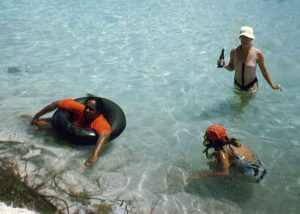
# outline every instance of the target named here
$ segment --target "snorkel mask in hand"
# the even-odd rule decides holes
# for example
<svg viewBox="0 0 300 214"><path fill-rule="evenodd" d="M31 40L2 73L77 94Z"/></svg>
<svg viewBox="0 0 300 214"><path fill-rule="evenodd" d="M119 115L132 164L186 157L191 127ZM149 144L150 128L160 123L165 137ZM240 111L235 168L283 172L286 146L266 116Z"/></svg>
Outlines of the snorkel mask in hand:
<svg viewBox="0 0 300 214"><path fill-rule="evenodd" d="M206 156L208 159L213 159L214 155L214 152L210 153L207 151L211 148L213 148L210 143L207 139L204 139L203 144L206 148L203 150L203 154L204 152Z"/></svg>
<svg viewBox="0 0 300 214"><path fill-rule="evenodd" d="M209 147L210 143L206 138L203 142L203 144L205 147Z"/></svg>

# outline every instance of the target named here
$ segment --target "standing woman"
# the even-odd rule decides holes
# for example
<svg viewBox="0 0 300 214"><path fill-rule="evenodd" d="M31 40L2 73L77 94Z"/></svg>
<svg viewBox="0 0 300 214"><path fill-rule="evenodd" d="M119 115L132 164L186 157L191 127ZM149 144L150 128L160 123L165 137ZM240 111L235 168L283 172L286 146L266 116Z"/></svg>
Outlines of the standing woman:
<svg viewBox="0 0 300 214"><path fill-rule="evenodd" d="M255 39L254 32L252 28L248 26L243 26L240 30L239 38L241 43L237 48L233 48L230 53L230 59L229 63L222 66L229 71L235 71L234 84L235 88L241 91L250 91L255 92L258 87L258 81L256 75L256 65L258 64L261 71L265 79L271 87L272 89L277 90L283 90L282 86L273 84L271 77L265 65L263 53L258 49L252 46L252 40ZM220 62L218 59L218 65Z"/></svg>

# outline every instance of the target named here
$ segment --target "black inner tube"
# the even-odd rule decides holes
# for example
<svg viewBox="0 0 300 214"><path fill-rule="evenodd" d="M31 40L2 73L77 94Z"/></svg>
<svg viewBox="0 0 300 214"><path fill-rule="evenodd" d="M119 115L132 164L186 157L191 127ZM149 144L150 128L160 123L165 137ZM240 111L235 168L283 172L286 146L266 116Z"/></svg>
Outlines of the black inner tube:
<svg viewBox="0 0 300 214"><path fill-rule="evenodd" d="M67 110L57 109L52 118L52 127L58 135L72 144L81 145L92 145L96 144L98 137L97 133L91 129L83 128L76 126L72 123L72 116ZM110 141L114 139L120 135L124 130L126 126L126 118L124 113L122 109L115 103L105 98L97 97L93 97L96 101L101 99L103 103L103 111L102 113L110 125L112 130L110 137ZM75 101L79 102L83 104L89 98L87 97L76 98Z"/></svg>

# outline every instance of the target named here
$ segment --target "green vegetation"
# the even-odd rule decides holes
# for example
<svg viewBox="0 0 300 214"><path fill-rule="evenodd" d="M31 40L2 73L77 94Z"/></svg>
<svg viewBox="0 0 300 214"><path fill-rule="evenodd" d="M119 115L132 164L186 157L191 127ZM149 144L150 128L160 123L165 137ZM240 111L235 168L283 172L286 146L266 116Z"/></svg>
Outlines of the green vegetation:
<svg viewBox="0 0 300 214"><path fill-rule="evenodd" d="M62 213L44 196L39 194L35 191L27 186L21 179L18 173L18 169L13 165L11 164L6 167L0 166L0 201L4 202L7 204L12 205L16 207L32 209L37 211L41 213Z"/></svg>
<svg viewBox="0 0 300 214"><path fill-rule="evenodd" d="M112 206L111 204L107 204L103 203L103 204L98 205L98 210L97 214L108 214L112 212Z"/></svg>

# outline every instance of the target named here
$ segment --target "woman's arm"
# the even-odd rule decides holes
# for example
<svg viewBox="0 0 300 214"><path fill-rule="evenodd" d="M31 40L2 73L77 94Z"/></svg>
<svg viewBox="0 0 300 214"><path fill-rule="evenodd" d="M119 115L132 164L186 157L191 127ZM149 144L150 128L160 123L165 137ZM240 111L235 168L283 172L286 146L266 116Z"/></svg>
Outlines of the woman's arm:
<svg viewBox="0 0 300 214"><path fill-rule="evenodd" d="M221 151L216 152L215 156L217 160L218 160L221 165L222 170L220 171L205 171L194 175L187 179L190 180L199 179L205 177L213 177L224 176L228 176L229 174L229 167L230 165L228 156L224 151L220 150Z"/></svg>
<svg viewBox="0 0 300 214"><path fill-rule="evenodd" d="M99 135L96 146L93 151L91 155L85 162L85 166L90 167L95 163L98 157L103 151L109 139L109 137L110 135L105 132L104 132Z"/></svg>
<svg viewBox="0 0 300 214"><path fill-rule="evenodd" d="M235 49L232 49L230 53L230 60L228 64L224 65L224 68L228 70L229 71L233 71L234 69L234 53Z"/></svg>
<svg viewBox="0 0 300 214"><path fill-rule="evenodd" d="M31 122L31 125L35 126L36 124L37 126L37 123L40 117L58 108L59 106L59 101L56 101L46 106L41 110L37 113L35 114Z"/></svg>
<svg viewBox="0 0 300 214"><path fill-rule="evenodd" d="M274 85L272 82L271 77L265 65L264 61L264 57L262 53L263 52L258 52L258 64L263 75L265 79L271 87L272 89L277 90L281 90L283 89L282 86L278 85Z"/></svg>

